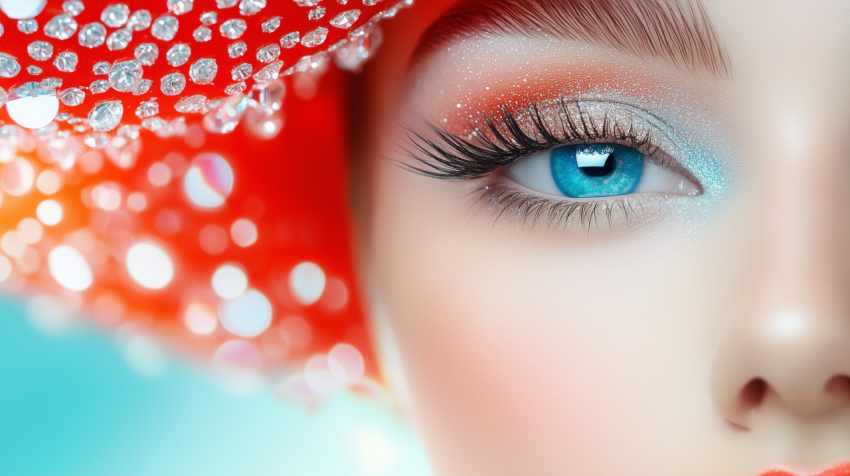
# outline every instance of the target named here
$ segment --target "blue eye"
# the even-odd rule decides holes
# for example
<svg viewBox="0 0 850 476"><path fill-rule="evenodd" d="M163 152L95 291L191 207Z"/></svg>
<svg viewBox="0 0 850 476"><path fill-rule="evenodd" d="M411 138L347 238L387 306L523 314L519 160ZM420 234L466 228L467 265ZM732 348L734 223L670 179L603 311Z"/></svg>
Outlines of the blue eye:
<svg viewBox="0 0 850 476"><path fill-rule="evenodd" d="M587 198L623 195L634 192L643 176L644 159L642 154L635 150L624 146L603 144L592 145L577 145L560 147L552 151L551 164L551 172L557 188L567 197L578 198Z"/></svg>

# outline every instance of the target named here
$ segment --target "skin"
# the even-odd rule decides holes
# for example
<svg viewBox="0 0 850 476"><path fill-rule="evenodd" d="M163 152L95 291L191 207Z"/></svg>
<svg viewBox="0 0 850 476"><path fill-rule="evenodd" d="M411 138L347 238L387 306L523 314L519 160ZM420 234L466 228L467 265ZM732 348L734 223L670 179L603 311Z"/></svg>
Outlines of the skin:
<svg viewBox="0 0 850 476"><path fill-rule="evenodd" d="M355 184L361 258L374 310L389 319L374 322L385 349L396 343L399 354L384 353L384 363L400 395L408 395L437 475L755 475L776 467L796 472L817 472L850 460L850 294L846 292L850 268L847 133L850 111L850 4L841 1L795 2L707 0L703 2L733 64L731 79L687 71L658 58L640 58L599 46L521 38L477 38L436 51L411 69L406 68L419 36L453 1L430 0L386 23L387 43L362 77L364 104L369 104ZM509 213L497 219L496 207L475 205L471 191L483 183L443 181L409 173L385 158L413 163L397 151L406 144L398 123L417 127L414 114L434 120L448 118L447 127L462 132L465 116L498 103L483 88L493 84L495 93L520 76L529 79L508 93L519 103L557 93L579 96L593 91L628 96L654 114L686 110L683 129L706 153L682 165L697 168L700 160L715 160L725 181L701 197L655 200L629 222L617 217L602 226L532 227Z"/></svg>

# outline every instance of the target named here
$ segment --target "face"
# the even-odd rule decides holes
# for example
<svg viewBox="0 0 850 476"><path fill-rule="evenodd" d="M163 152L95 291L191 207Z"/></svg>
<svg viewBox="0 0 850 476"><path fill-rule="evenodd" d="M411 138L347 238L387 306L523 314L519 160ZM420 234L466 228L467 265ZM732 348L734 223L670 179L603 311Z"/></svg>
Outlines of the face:
<svg viewBox="0 0 850 476"><path fill-rule="evenodd" d="M818 473L850 461L850 266L847 132L850 122L850 4L724 0L613 2L601 0L427 1L388 24L384 49L362 78L369 113L358 183L363 261L389 376L409 399L438 475L755 475L774 470Z"/></svg>

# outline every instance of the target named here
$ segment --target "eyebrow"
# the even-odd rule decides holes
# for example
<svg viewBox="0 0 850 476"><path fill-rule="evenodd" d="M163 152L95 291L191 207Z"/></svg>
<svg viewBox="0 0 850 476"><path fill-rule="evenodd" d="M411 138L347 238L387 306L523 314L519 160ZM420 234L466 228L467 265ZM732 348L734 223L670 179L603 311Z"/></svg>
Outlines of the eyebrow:
<svg viewBox="0 0 850 476"><path fill-rule="evenodd" d="M725 46L719 38L703 5L699 0L465 0L453 6L428 28L421 38L412 58L414 62L431 51L451 43L460 38L487 35L520 35L533 38L550 36L562 40L583 42L611 47L641 57L653 56L665 59L692 72L705 69L716 76L731 77L731 66Z"/></svg>

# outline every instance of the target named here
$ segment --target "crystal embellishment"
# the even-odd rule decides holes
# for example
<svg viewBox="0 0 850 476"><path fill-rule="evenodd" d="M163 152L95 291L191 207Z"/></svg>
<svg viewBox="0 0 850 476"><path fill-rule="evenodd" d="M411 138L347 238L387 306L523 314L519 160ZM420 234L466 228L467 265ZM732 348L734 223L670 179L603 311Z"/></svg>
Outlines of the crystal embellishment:
<svg viewBox="0 0 850 476"><path fill-rule="evenodd" d="M133 91L133 95L139 95L147 93L152 85L152 80L148 79L142 79L137 87Z"/></svg>
<svg viewBox="0 0 850 476"><path fill-rule="evenodd" d="M278 78L280 70L283 65L283 61L276 61L263 68L253 75L253 79L258 83L263 83L271 81Z"/></svg>
<svg viewBox="0 0 850 476"><path fill-rule="evenodd" d="M71 38L77 30L78 24L71 15L64 13L55 16L45 24L44 33L48 37L60 40L65 40Z"/></svg>
<svg viewBox="0 0 850 476"><path fill-rule="evenodd" d="M280 43L282 47L287 49L295 47L300 41L300 36L299 32L296 31L289 33L281 38Z"/></svg>
<svg viewBox="0 0 850 476"><path fill-rule="evenodd" d="M318 20L324 17L326 10L324 7L317 7L309 12L308 15L308 19L311 20Z"/></svg>
<svg viewBox="0 0 850 476"><path fill-rule="evenodd" d="M102 24L95 22L96 23L85 24L80 30L78 34L78 39L81 46L89 48L94 48L102 45L106 39L106 29Z"/></svg>
<svg viewBox="0 0 850 476"><path fill-rule="evenodd" d="M225 21L221 24L219 30L222 36L229 39L237 39L243 35L247 28L247 23L241 19L233 19Z"/></svg>
<svg viewBox="0 0 850 476"><path fill-rule="evenodd" d="M34 41L28 45L27 50L28 53L31 58L37 61L46 61L53 56L53 46L49 43L42 41Z"/></svg>
<svg viewBox="0 0 850 476"><path fill-rule="evenodd" d="M186 79L184 75L180 73L173 73L163 77L161 80L161 86L160 88L163 93L168 96L174 96L180 94L186 86Z"/></svg>
<svg viewBox="0 0 850 476"><path fill-rule="evenodd" d="M166 59L169 65L175 67L180 66L186 63L190 57L191 53L190 45L179 43L171 47L166 54Z"/></svg>
<svg viewBox="0 0 850 476"><path fill-rule="evenodd" d="M152 43L144 43L137 46L134 51L135 58L142 64L148 66L153 65L158 57L159 52L157 44Z"/></svg>
<svg viewBox="0 0 850 476"><path fill-rule="evenodd" d="M326 28L320 27L304 35L304 36L301 40L301 44L307 47L315 47L320 45L324 42L327 37L328 31Z"/></svg>
<svg viewBox="0 0 850 476"><path fill-rule="evenodd" d="M78 88L69 88L64 90L59 93L59 98L61 102L65 105L70 107L77 106L83 103L85 98L85 92Z"/></svg>
<svg viewBox="0 0 850 476"><path fill-rule="evenodd" d="M62 7L63 11L68 14L72 16L76 16L80 14L84 10L84 6L82 2L78 0L70 0L63 2Z"/></svg>
<svg viewBox="0 0 850 476"><path fill-rule="evenodd" d="M193 37L195 41L202 42L209 42L212 38L212 31L205 26L200 26L193 31Z"/></svg>
<svg viewBox="0 0 850 476"><path fill-rule="evenodd" d="M60 88L63 83L62 79L52 77L46 78L41 81L41 85L47 88Z"/></svg>
<svg viewBox="0 0 850 476"><path fill-rule="evenodd" d="M155 101L154 100L142 102L137 108L134 114L141 119L143 119L157 115L159 112L159 104Z"/></svg>
<svg viewBox="0 0 850 476"><path fill-rule="evenodd" d="M281 23L281 17L277 16L279 17L274 17L261 24L262 31L265 33L270 33L276 31L280 27Z"/></svg>
<svg viewBox="0 0 850 476"><path fill-rule="evenodd" d="M358 20L361 14L361 11L356 9L341 13L332 19L330 22L331 25L337 28L343 29L347 29L352 27L354 23Z"/></svg>
<svg viewBox="0 0 850 476"><path fill-rule="evenodd" d="M154 37L163 41L170 41L173 39L177 32L179 24L177 18L169 15L165 15L156 19L153 24L151 32Z"/></svg>
<svg viewBox="0 0 850 476"><path fill-rule="evenodd" d="M117 63L113 66L109 72L109 84L115 90L121 92L131 92L137 87L143 76L143 69L141 63L135 60L130 60Z"/></svg>
<svg viewBox="0 0 850 476"><path fill-rule="evenodd" d="M167 0L167 4L168 10L177 15L182 15L192 10L193 6L193 0Z"/></svg>
<svg viewBox="0 0 850 476"><path fill-rule="evenodd" d="M261 48L257 51L256 56L257 60L263 63L268 63L277 59L280 55L280 47L275 44L271 44Z"/></svg>
<svg viewBox="0 0 850 476"><path fill-rule="evenodd" d="M90 84L89 89L92 94L100 94L105 92L109 90L110 85L109 81L105 80L96 80Z"/></svg>
<svg viewBox="0 0 850 476"><path fill-rule="evenodd" d="M220 9L231 8L237 5L238 1L239 0L216 0L216 6Z"/></svg>
<svg viewBox="0 0 850 476"><path fill-rule="evenodd" d="M245 81L241 81L228 85L225 89L225 93L231 96L243 93L247 87Z"/></svg>
<svg viewBox="0 0 850 476"><path fill-rule="evenodd" d="M230 58L235 58L243 56L247 51L247 45L243 42L232 43L228 48L228 54Z"/></svg>
<svg viewBox="0 0 850 476"><path fill-rule="evenodd" d="M101 20L107 27L117 28L123 26L128 20L130 13L128 6L123 4L114 4L113 5L109 5L101 12Z"/></svg>
<svg viewBox="0 0 850 476"><path fill-rule="evenodd" d="M135 31L141 31L147 29L151 25L152 19L151 13L147 10L142 9L135 12L130 16L127 22L127 27Z"/></svg>
<svg viewBox="0 0 850 476"><path fill-rule="evenodd" d="M18 20L17 25L20 32L27 34L32 34L37 30L38 26L36 20L32 19L27 19L23 20Z"/></svg>
<svg viewBox="0 0 850 476"><path fill-rule="evenodd" d="M42 69L36 66L32 65L31 65L27 67L27 72L31 75L38 75L42 73L43 71Z"/></svg>
<svg viewBox="0 0 850 476"><path fill-rule="evenodd" d="M123 104L119 101L108 101L94 107L89 113L88 116L89 123L95 131L104 132L113 130L119 125L123 114Z"/></svg>
<svg viewBox="0 0 850 476"><path fill-rule="evenodd" d="M103 61L95 63L93 67L93 74L98 75L103 75L108 74L111 66L108 62Z"/></svg>
<svg viewBox="0 0 850 476"><path fill-rule="evenodd" d="M122 28L115 31L107 38L107 48L112 51L125 49L132 40L132 31L128 28Z"/></svg>
<svg viewBox="0 0 850 476"><path fill-rule="evenodd" d="M239 8L240 12L243 16L250 16L260 12L264 7L265 9L267 3L266 0L241 0L239 4Z"/></svg>
<svg viewBox="0 0 850 476"><path fill-rule="evenodd" d="M15 58L5 53L0 53L0 77L11 78L16 76L20 73L21 69L20 65Z"/></svg>
<svg viewBox="0 0 850 476"><path fill-rule="evenodd" d="M178 112L185 113L201 113L204 109L205 104L206 106L207 98L203 95L194 95L183 99L176 103L174 107Z"/></svg>
<svg viewBox="0 0 850 476"><path fill-rule="evenodd" d="M211 83L214 79L217 73L217 65L214 59L202 58L192 64L189 74L192 81L197 84L202 85Z"/></svg>
<svg viewBox="0 0 850 476"><path fill-rule="evenodd" d="M231 69L231 76L234 81L242 81L252 76L253 70L253 66L249 63L243 63Z"/></svg>
<svg viewBox="0 0 850 476"><path fill-rule="evenodd" d="M58 70L62 72L74 72L78 63L78 57L76 53L68 51L59 54L56 58L53 63Z"/></svg>
<svg viewBox="0 0 850 476"><path fill-rule="evenodd" d="M209 26L213 25L217 23L217 12L205 12L200 16L200 20L203 25Z"/></svg>

